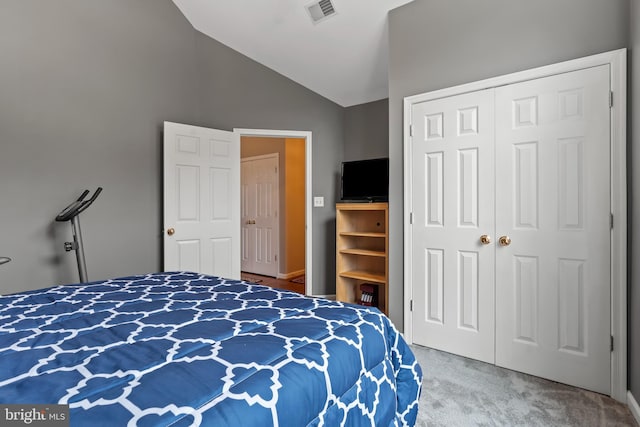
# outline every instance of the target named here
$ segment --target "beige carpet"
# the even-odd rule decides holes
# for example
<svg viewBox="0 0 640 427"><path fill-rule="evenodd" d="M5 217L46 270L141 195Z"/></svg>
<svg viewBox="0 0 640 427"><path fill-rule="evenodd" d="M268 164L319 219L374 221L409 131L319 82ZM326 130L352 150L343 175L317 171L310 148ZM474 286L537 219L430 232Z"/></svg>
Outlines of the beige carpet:
<svg viewBox="0 0 640 427"><path fill-rule="evenodd" d="M634 418L626 406L606 396L501 368L488 364L422 347L412 346L424 374L417 425L421 427L492 426L574 426L586 427L607 426L637 426Z"/></svg>

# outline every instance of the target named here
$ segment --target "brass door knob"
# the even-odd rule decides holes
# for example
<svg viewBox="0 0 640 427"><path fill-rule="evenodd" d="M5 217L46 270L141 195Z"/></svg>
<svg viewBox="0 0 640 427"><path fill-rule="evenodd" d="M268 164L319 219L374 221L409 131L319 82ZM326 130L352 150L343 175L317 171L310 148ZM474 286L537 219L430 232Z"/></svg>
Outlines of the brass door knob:
<svg viewBox="0 0 640 427"><path fill-rule="evenodd" d="M484 245L490 244L491 242L491 237L485 234L480 236L480 242Z"/></svg>
<svg viewBox="0 0 640 427"><path fill-rule="evenodd" d="M175 229L174 228L170 228L167 230L167 234L170 236L174 235L175 231Z"/></svg>
<svg viewBox="0 0 640 427"><path fill-rule="evenodd" d="M511 239L507 236L502 236L499 238L499 242L501 246L509 246L511 242Z"/></svg>

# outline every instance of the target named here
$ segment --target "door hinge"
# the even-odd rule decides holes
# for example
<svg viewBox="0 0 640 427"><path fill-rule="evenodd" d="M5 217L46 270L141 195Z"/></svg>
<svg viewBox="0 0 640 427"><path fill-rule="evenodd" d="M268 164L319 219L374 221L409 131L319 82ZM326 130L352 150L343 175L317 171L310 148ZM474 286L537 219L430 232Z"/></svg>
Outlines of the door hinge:
<svg viewBox="0 0 640 427"><path fill-rule="evenodd" d="M613 352L614 350L614 338L611 334L610 339L610 351Z"/></svg>
<svg viewBox="0 0 640 427"><path fill-rule="evenodd" d="M410 311L413 311L413 300L410 300Z"/></svg>
<svg viewBox="0 0 640 427"><path fill-rule="evenodd" d="M613 103L614 95L613 91L610 91L610 96L609 103L610 103L609 107L611 108L613 107Z"/></svg>
<svg viewBox="0 0 640 427"><path fill-rule="evenodd" d="M613 213L610 213L610 228L613 229L614 225L614 218Z"/></svg>
<svg viewBox="0 0 640 427"><path fill-rule="evenodd" d="M412 137L413 137L413 125L411 125L413 124L409 125L409 136Z"/></svg>
<svg viewBox="0 0 640 427"><path fill-rule="evenodd" d="M274 257L275 262L276 261L278 260L278 256L276 254Z"/></svg>
<svg viewBox="0 0 640 427"><path fill-rule="evenodd" d="M413 224L413 215L412 211L409 215L409 223L412 224Z"/></svg>

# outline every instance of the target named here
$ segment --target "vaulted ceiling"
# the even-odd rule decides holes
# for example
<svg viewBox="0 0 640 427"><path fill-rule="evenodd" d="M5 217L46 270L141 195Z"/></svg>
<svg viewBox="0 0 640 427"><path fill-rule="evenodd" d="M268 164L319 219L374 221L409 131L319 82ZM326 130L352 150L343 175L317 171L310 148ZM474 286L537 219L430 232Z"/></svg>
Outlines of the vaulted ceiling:
<svg viewBox="0 0 640 427"><path fill-rule="evenodd" d="M317 5L311 14L306 6L322 4L327 7L328 0L201 0L172 0L196 29L222 43L344 107L388 98L388 38L387 15L388 11L413 0L330 0L335 12L315 23L311 16L320 10Z"/></svg>

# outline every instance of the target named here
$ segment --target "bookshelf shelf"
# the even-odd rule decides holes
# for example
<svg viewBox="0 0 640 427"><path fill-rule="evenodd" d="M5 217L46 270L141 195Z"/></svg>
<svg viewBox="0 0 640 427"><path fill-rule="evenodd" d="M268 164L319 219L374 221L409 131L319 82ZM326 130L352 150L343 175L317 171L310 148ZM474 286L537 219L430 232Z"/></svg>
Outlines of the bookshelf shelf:
<svg viewBox="0 0 640 427"><path fill-rule="evenodd" d="M336 207L336 265L337 269L336 286L336 296L338 300L351 303L371 305L370 295L361 291L362 286L367 288L376 287L376 300L372 303L388 316L388 203L338 203Z"/></svg>

